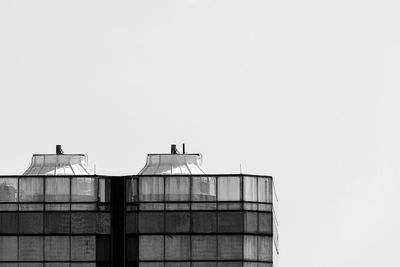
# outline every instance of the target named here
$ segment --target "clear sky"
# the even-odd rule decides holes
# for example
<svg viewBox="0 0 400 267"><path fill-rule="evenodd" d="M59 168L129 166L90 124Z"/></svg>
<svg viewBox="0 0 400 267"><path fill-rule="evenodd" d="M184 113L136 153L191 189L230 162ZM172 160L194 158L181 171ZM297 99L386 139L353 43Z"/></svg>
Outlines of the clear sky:
<svg viewBox="0 0 400 267"><path fill-rule="evenodd" d="M356 267L399 267L400 221L399 211L400 197L400 129L399 124L400 104L400 5L398 1L343 0L329 1L308 0L216 1L197 0L174 1L0 1L0 174L20 174L29 166L32 153L54 153L56 144L62 144L65 153L88 153L92 169L96 164L97 174L136 174L144 164L146 153L168 152L170 143L187 143L187 152L201 152L204 156L206 169L211 173L236 173L241 163L244 173L274 175L279 200L280 262L280 267Z"/></svg>

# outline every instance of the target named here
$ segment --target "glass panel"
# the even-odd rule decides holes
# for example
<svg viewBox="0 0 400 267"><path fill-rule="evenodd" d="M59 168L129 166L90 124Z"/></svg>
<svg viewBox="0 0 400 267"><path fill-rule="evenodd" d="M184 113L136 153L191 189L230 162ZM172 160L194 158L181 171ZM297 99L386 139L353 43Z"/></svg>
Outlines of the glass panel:
<svg viewBox="0 0 400 267"><path fill-rule="evenodd" d="M42 263L38 263L30 262L28 263L19 263L19 265L17 266L22 267L42 267L45 265Z"/></svg>
<svg viewBox="0 0 400 267"><path fill-rule="evenodd" d="M243 263L241 262L219 262L218 265L218 267L243 267Z"/></svg>
<svg viewBox="0 0 400 267"><path fill-rule="evenodd" d="M138 201L138 197L137 192L138 188L137 187L137 178L134 178L126 180L126 202L134 202Z"/></svg>
<svg viewBox="0 0 400 267"><path fill-rule="evenodd" d="M137 218L138 218L137 214L139 214L136 212L132 212L130 213L126 213L126 232L129 233L137 233L138 229L138 223Z"/></svg>
<svg viewBox="0 0 400 267"><path fill-rule="evenodd" d="M76 212L71 214L71 232L74 233L95 233L96 231L96 227L97 221L96 223L97 218L96 213L89 212L85 213L80 212Z"/></svg>
<svg viewBox="0 0 400 267"><path fill-rule="evenodd" d="M192 203L192 210L215 210L217 205L215 204L217 203Z"/></svg>
<svg viewBox="0 0 400 267"><path fill-rule="evenodd" d="M258 182L258 201L263 203L267 202L266 194L267 190L267 178L261 177L259 177Z"/></svg>
<svg viewBox="0 0 400 267"><path fill-rule="evenodd" d="M111 183L110 179L99 179L99 201L102 202L110 202L111 188Z"/></svg>
<svg viewBox="0 0 400 267"><path fill-rule="evenodd" d="M96 267L96 263L71 263L71 267Z"/></svg>
<svg viewBox="0 0 400 267"><path fill-rule="evenodd" d="M217 217L215 212L192 212L192 222L193 232L198 233L215 233L217 229L216 224L216 219Z"/></svg>
<svg viewBox="0 0 400 267"><path fill-rule="evenodd" d="M192 265L194 267L217 267L217 262L193 262Z"/></svg>
<svg viewBox="0 0 400 267"><path fill-rule="evenodd" d="M76 261L94 261L96 257L96 237L94 236L72 236L71 239L71 260Z"/></svg>
<svg viewBox="0 0 400 267"><path fill-rule="evenodd" d="M17 202L18 194L17 195L18 182L17 178L0 178L0 202Z"/></svg>
<svg viewBox="0 0 400 267"><path fill-rule="evenodd" d="M96 229L96 233L101 234L109 234L111 230L111 217L110 213L99 212L101 213L97 213L97 218L96 223L97 221Z"/></svg>
<svg viewBox="0 0 400 267"><path fill-rule="evenodd" d="M139 209L142 210L164 210L165 206L163 203L143 203L139 205Z"/></svg>
<svg viewBox="0 0 400 267"><path fill-rule="evenodd" d="M244 259L249 260L257 260L257 249L258 251L257 242L257 236L244 235Z"/></svg>
<svg viewBox="0 0 400 267"><path fill-rule="evenodd" d="M240 177L218 177L218 200L221 201L229 201L236 200L236 201L240 200Z"/></svg>
<svg viewBox="0 0 400 267"><path fill-rule="evenodd" d="M139 260L164 260L164 236L160 236L156 235L150 236L143 235L139 236Z"/></svg>
<svg viewBox="0 0 400 267"><path fill-rule="evenodd" d="M242 203L232 202L234 203L218 203L218 209L221 210L242 210Z"/></svg>
<svg viewBox="0 0 400 267"><path fill-rule="evenodd" d="M81 177L77 178L72 178L71 185L72 192L71 193L71 201L74 202L93 202L97 201L97 179L95 178L84 177Z"/></svg>
<svg viewBox="0 0 400 267"><path fill-rule="evenodd" d="M98 205L96 204L72 204L71 206L71 210L76 211L93 210L97 210Z"/></svg>
<svg viewBox="0 0 400 267"><path fill-rule="evenodd" d="M190 259L190 236L178 235L167 235L165 238L165 260L186 260Z"/></svg>
<svg viewBox="0 0 400 267"><path fill-rule="evenodd" d="M137 261L139 258L139 249L138 238L136 237L128 237L127 240L127 257L128 261Z"/></svg>
<svg viewBox="0 0 400 267"><path fill-rule="evenodd" d="M164 231L164 213L160 212L140 212L139 215L139 232L142 233L163 233Z"/></svg>
<svg viewBox="0 0 400 267"><path fill-rule="evenodd" d="M257 233L258 229L258 219L257 212L247 212L245 213L246 219L245 228L245 232L250 233Z"/></svg>
<svg viewBox="0 0 400 267"><path fill-rule="evenodd" d="M190 208L190 204L188 203L169 203L167 204L166 205L166 210L189 210Z"/></svg>
<svg viewBox="0 0 400 267"><path fill-rule="evenodd" d="M18 213L10 213L6 212L8 213L0 213L0 233L17 233L18 231Z"/></svg>
<svg viewBox="0 0 400 267"><path fill-rule="evenodd" d="M70 179L68 178L45 178L46 184L45 201L48 202L66 202L70 201Z"/></svg>
<svg viewBox="0 0 400 267"><path fill-rule="evenodd" d="M0 263L0 267L18 267L18 263Z"/></svg>
<svg viewBox="0 0 400 267"><path fill-rule="evenodd" d="M32 260L33 261L43 261L43 237L33 236L20 236L19 239L19 260L26 261Z"/></svg>
<svg viewBox="0 0 400 267"><path fill-rule="evenodd" d="M190 228L190 213L188 212L167 212L166 215L166 232L171 233L185 232L189 232Z"/></svg>
<svg viewBox="0 0 400 267"><path fill-rule="evenodd" d="M190 197L189 192L190 182L189 177L167 177L166 180L166 189L165 200L168 201L189 201Z"/></svg>
<svg viewBox="0 0 400 267"><path fill-rule="evenodd" d="M43 213L21 213L23 212L19 213L19 232L22 233L43 233Z"/></svg>
<svg viewBox="0 0 400 267"><path fill-rule="evenodd" d="M160 262L140 262L139 265L139 267L164 267L164 263Z"/></svg>
<svg viewBox="0 0 400 267"><path fill-rule="evenodd" d="M46 204L45 206L45 210L48 211L69 211L70 209L70 204Z"/></svg>
<svg viewBox="0 0 400 267"><path fill-rule="evenodd" d="M139 184L139 200L142 201L163 201L164 199L164 178L162 177L140 177Z"/></svg>
<svg viewBox="0 0 400 267"><path fill-rule="evenodd" d="M244 200L247 201L252 201L256 202L257 200L257 179L258 178L254 177L245 176L243 180L244 180Z"/></svg>
<svg viewBox="0 0 400 267"><path fill-rule="evenodd" d="M42 202L43 200L43 178L35 178L29 177L31 178L20 178L20 183L19 200L22 202Z"/></svg>
<svg viewBox="0 0 400 267"><path fill-rule="evenodd" d="M20 204L19 207L20 210L23 211L36 211L43 210L43 204Z"/></svg>
<svg viewBox="0 0 400 267"><path fill-rule="evenodd" d="M97 237L96 240L96 260L99 261L109 261L110 259L110 238L108 237Z"/></svg>
<svg viewBox="0 0 400 267"><path fill-rule="evenodd" d="M17 237L15 236L0 236L0 261L18 261L17 256L18 244Z"/></svg>
<svg viewBox="0 0 400 267"><path fill-rule="evenodd" d="M70 244L69 237L65 236L46 236L45 239L45 260L48 261L69 261L70 259Z"/></svg>
<svg viewBox="0 0 400 267"><path fill-rule="evenodd" d="M45 213L45 233L69 233L70 231L70 214L68 213L55 213L51 212L53 213Z"/></svg>
<svg viewBox="0 0 400 267"><path fill-rule="evenodd" d="M0 204L0 211L14 211L18 210L18 205L16 204Z"/></svg>
<svg viewBox="0 0 400 267"><path fill-rule="evenodd" d="M259 236L258 239L258 259L261 261L272 261L272 259L273 241L271 236Z"/></svg>
<svg viewBox="0 0 400 267"><path fill-rule="evenodd" d="M273 220L272 213L259 213L259 229L260 233L267 234L272 234L273 224Z"/></svg>
<svg viewBox="0 0 400 267"><path fill-rule="evenodd" d="M216 236L212 235L201 235L197 236L192 236L192 259L195 260L214 260L216 259L217 249L216 240Z"/></svg>
<svg viewBox="0 0 400 267"><path fill-rule="evenodd" d="M239 260L243 258L243 248L242 250L243 242L243 236L241 235L221 235L219 236L218 237L218 259L223 260Z"/></svg>
<svg viewBox="0 0 400 267"><path fill-rule="evenodd" d="M57 262L59 263L45 263L45 267L70 267L70 263L63 263Z"/></svg>
<svg viewBox="0 0 400 267"><path fill-rule="evenodd" d="M190 264L190 262L165 262L165 267L188 267L192 266Z"/></svg>
<svg viewBox="0 0 400 267"><path fill-rule="evenodd" d="M243 233L244 231L244 223L245 219L244 212L219 212L218 215L218 231L224 233L230 233L239 232Z"/></svg>
<svg viewBox="0 0 400 267"><path fill-rule="evenodd" d="M192 180L192 201L216 201L216 178L214 177L193 177Z"/></svg>

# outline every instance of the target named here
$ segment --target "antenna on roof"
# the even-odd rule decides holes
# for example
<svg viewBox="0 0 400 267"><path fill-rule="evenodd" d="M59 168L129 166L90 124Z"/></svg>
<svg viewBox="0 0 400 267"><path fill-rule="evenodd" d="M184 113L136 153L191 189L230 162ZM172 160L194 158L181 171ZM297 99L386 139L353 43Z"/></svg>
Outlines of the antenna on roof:
<svg viewBox="0 0 400 267"><path fill-rule="evenodd" d="M61 145L56 145L56 154L59 155L63 154L63 149L62 151Z"/></svg>

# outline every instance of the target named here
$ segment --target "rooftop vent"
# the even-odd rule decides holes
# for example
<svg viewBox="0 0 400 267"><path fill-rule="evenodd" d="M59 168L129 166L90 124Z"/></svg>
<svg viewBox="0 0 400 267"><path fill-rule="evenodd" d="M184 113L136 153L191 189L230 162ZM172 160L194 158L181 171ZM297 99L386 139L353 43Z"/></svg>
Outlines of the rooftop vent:
<svg viewBox="0 0 400 267"><path fill-rule="evenodd" d="M186 175L202 174L206 174L205 170L202 167L202 154L180 154L175 145L171 145L171 154L148 154L146 164L143 169L139 173L139 175L177 175L181 174ZM185 152L185 146L183 146L183 152Z"/></svg>
<svg viewBox="0 0 400 267"><path fill-rule="evenodd" d="M87 155L81 154L63 154L62 150L61 145L56 145L56 154L34 154L32 157L32 161L30 167L22 175L28 176L51 175L90 175L94 174L89 170L87 163Z"/></svg>

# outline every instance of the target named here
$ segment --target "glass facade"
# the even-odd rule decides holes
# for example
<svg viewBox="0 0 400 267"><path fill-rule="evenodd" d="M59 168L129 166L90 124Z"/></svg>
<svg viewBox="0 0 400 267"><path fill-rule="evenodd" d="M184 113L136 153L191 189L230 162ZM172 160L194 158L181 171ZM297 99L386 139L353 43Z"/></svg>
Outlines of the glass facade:
<svg viewBox="0 0 400 267"><path fill-rule="evenodd" d="M235 175L142 175L117 177L103 176L0 176L0 267L11 266L70 266L189 266L199 267L212 266L276 266L276 258L278 254L278 239L276 213L276 198L271 176Z"/></svg>

